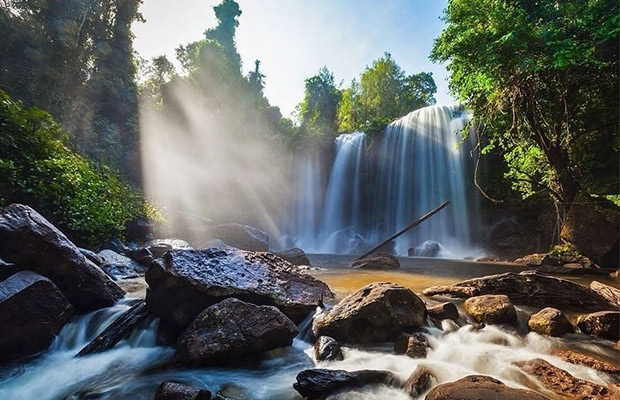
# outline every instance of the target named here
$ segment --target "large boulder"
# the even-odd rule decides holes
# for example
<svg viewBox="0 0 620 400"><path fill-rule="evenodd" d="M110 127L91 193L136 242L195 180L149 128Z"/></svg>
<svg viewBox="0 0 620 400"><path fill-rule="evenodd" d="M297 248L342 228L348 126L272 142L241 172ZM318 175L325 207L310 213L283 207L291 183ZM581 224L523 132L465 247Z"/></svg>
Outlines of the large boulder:
<svg viewBox="0 0 620 400"><path fill-rule="evenodd" d="M0 255L5 261L16 264L19 268L31 270L49 278L64 294L78 311L87 311L110 306L123 297L125 292L118 286L98 267L87 259L67 237L33 209L27 206L19 204L13 204L0 210Z"/></svg>
<svg viewBox="0 0 620 400"><path fill-rule="evenodd" d="M293 338L297 335L298 331L294 323L275 307L271 306L260 306L244 302L234 298L230 298L205 308L183 332L177 341L177 357L181 362L191 365L224 364L234 364L242 362L247 358L272 349L291 345Z"/></svg>
<svg viewBox="0 0 620 400"><path fill-rule="evenodd" d="M385 270L396 269L400 268L400 263L396 257L390 254L384 253L379 253L381 254L371 255L356 261L352 265L353 268L366 269L381 269Z"/></svg>
<svg viewBox="0 0 620 400"><path fill-rule="evenodd" d="M154 400L209 400L212 398L211 393L207 390L194 386L172 381L164 381L159 386L155 395Z"/></svg>
<svg viewBox="0 0 620 400"><path fill-rule="evenodd" d="M147 304L169 329L180 331L186 326L204 309L208 306L230 297L257 304L275 306L295 322L299 322L309 315L323 299L333 295L326 284L312 277L308 273L272 254L250 252L227 247L202 250L172 250L153 263L146 273L146 280L150 287L147 291Z"/></svg>
<svg viewBox="0 0 620 400"><path fill-rule="evenodd" d="M144 268L142 265L128 257L119 254L109 249L105 249L98 253L98 256L104 261L101 265L101 269L114 280L119 280L133 278L137 277L144 272Z"/></svg>
<svg viewBox="0 0 620 400"><path fill-rule="evenodd" d="M614 341L620 340L620 311L603 311L580 316L578 319L577 324L578 328L583 332L590 335L599 337Z"/></svg>
<svg viewBox="0 0 620 400"><path fill-rule="evenodd" d="M463 305L467 313L472 319L478 323L493 324L513 324L517 322L517 316L515 308L506 295L484 295L472 297L466 300Z"/></svg>
<svg viewBox="0 0 620 400"><path fill-rule="evenodd" d="M302 249L298 248L292 248L285 251L276 253L275 254L285 260L294 265L301 266L310 266L310 262L305 253Z"/></svg>
<svg viewBox="0 0 620 400"><path fill-rule="evenodd" d="M0 324L2 331L0 338L0 364L2 364L40 352L48 347L53 338L74 315L74 309L56 286L49 279L29 271L20 271L0 283Z"/></svg>
<svg viewBox="0 0 620 400"><path fill-rule="evenodd" d="M531 331L542 335L553 336L561 336L565 334L574 332L574 328L566 316L558 309L548 307L530 316L528 322L528 326Z"/></svg>
<svg viewBox="0 0 620 400"><path fill-rule="evenodd" d="M426 395L425 400L496 400L500 399L505 400L548 400L548 398L533 391L513 388L507 386L498 380L487 376L476 375L472 375L463 378L456 381L442 384L435 387Z"/></svg>
<svg viewBox="0 0 620 400"><path fill-rule="evenodd" d="M597 281L591 281L590 288L613 304L620 308L620 289L602 283Z"/></svg>
<svg viewBox="0 0 620 400"><path fill-rule="evenodd" d="M615 365L590 355L581 353L570 349L559 349L552 352L552 354L567 362L578 365L583 365L596 370L599 371L611 374L620 374L620 365Z"/></svg>
<svg viewBox="0 0 620 400"><path fill-rule="evenodd" d="M293 385L294 389L298 392L305 398L310 400L317 399L325 399L331 394L337 391L362 387L368 385L386 385L398 388L403 388L404 384L398 377L391 372L378 370L366 370L352 371L320 369L310 369L299 372Z"/></svg>
<svg viewBox="0 0 620 400"><path fill-rule="evenodd" d="M318 361L322 361L343 360L344 358L341 348L338 342L334 339L330 337L326 336L321 336L315 341L314 347L315 359Z"/></svg>
<svg viewBox="0 0 620 400"><path fill-rule="evenodd" d="M568 280L558 278L532 271L526 271L519 273L507 273L476 278L445 286L436 286L425 289L423 293L428 296L441 295L447 295L462 298L491 294L502 294L508 296L513 304L540 307L552 306L560 309L566 308L589 311L612 310L616 307L593 290Z"/></svg>
<svg viewBox="0 0 620 400"><path fill-rule="evenodd" d="M514 363L525 372L533 377L545 388L562 398L575 399L617 400L620 396L620 391L612 386L607 387L596 383L576 378L566 371L553 365L542 359L536 359Z"/></svg>
<svg viewBox="0 0 620 400"><path fill-rule="evenodd" d="M365 343L394 341L401 332L420 327L426 320L426 309L423 301L409 289L392 283L372 283L351 294L342 300L327 313L315 317L313 324L313 332L316 336L325 335L330 336L341 342L352 343Z"/></svg>
<svg viewBox="0 0 620 400"><path fill-rule="evenodd" d="M269 235L259 229L246 225L234 223L211 226L205 226L194 229L196 234L199 238L196 242L199 247L203 247L213 240L220 240L227 245L244 250L251 251L265 252L269 250Z"/></svg>

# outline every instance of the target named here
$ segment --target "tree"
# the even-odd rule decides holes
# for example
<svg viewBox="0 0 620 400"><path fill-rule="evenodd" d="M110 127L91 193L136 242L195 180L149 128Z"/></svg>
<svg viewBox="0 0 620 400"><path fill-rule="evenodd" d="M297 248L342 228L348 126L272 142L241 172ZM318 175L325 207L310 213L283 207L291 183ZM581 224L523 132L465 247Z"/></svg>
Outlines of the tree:
<svg viewBox="0 0 620 400"><path fill-rule="evenodd" d="M617 2L609 0L559 2L551 0L450 0L444 17L447 26L435 42L431 57L436 61L448 62L451 89L473 112L489 142L485 152L495 147L501 150L509 168L507 176L524 197L542 189L547 191L561 210L566 211L580 192L591 194L611 185L601 185L602 176L594 171L609 171L601 175L614 177L616 194L619 138L618 125L618 45L620 20Z"/></svg>
<svg viewBox="0 0 620 400"><path fill-rule="evenodd" d="M305 87L304 98L302 102L299 106L299 115L302 129L315 136L334 136L337 131L337 115L338 107L341 97L341 92L335 85L333 74L326 67L322 67L317 74L305 80Z"/></svg>

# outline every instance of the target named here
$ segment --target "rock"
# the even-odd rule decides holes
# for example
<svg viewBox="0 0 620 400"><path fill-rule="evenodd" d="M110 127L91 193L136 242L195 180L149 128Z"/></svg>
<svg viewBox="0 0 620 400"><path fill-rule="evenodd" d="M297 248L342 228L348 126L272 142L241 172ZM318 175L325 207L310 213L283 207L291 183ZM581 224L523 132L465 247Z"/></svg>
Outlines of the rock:
<svg viewBox="0 0 620 400"><path fill-rule="evenodd" d="M437 321L441 321L447 319L454 320L454 321L458 320L459 316L458 310L456 306L452 303L448 302L432 305L427 305L427 312L431 319Z"/></svg>
<svg viewBox="0 0 620 400"><path fill-rule="evenodd" d="M140 301L126 311L106 328L77 354L78 357L101 352L106 351L112 348L121 340L128 335L131 331L141 320L147 316L146 306L144 301Z"/></svg>
<svg viewBox="0 0 620 400"><path fill-rule="evenodd" d="M616 305L616 306L620 307L620 289L607 285L597 281L592 281L590 285L591 289L606 299L611 303Z"/></svg>
<svg viewBox="0 0 620 400"><path fill-rule="evenodd" d="M195 228L196 233L200 236L199 247L211 240L217 239L222 240L225 244L242 250L264 252L268 251L269 247L269 238L268 234L260 230L250 226L234 223L211 226L206 226Z"/></svg>
<svg viewBox="0 0 620 400"><path fill-rule="evenodd" d="M435 387L426 395L425 400L527 400L548 400L548 398L535 392L530 390L518 389L507 386L500 381L487 376L476 375L472 375L463 378L456 381L442 384Z"/></svg>
<svg viewBox="0 0 620 400"><path fill-rule="evenodd" d="M575 399L610 400L619 398L620 393L610 386L610 388L588 381L576 378L566 371L554 366L546 361L541 359L535 359L530 361L516 362L515 365L519 366L523 371L535 377L542 386L554 393L561 396L565 396L571 399Z"/></svg>
<svg viewBox="0 0 620 400"><path fill-rule="evenodd" d="M552 306L558 308L568 308L589 311L596 311L615 308L607 300L592 290L569 280L557 278L532 271L525 271L520 273L507 273L476 278L445 286L436 286L425 289L423 293L428 296L441 295L449 295L462 298L491 294L502 294L508 296L513 304L540 307Z"/></svg>
<svg viewBox="0 0 620 400"><path fill-rule="evenodd" d="M234 364L242 362L248 357L270 350L291 345L293 338L297 335L298 331L294 323L275 307L271 306L259 306L233 298L229 298L207 308L197 316L183 332L177 341L177 357L182 363L190 365L225 364Z"/></svg>
<svg viewBox="0 0 620 400"><path fill-rule="evenodd" d="M611 279L619 280L620 278L620 270L616 270L609 275Z"/></svg>
<svg viewBox="0 0 620 400"><path fill-rule="evenodd" d="M119 254L111 250L106 249L97 254L103 261L101 268L108 276L115 280L135 278L145 271L142 265L126 256Z"/></svg>
<svg viewBox="0 0 620 400"><path fill-rule="evenodd" d="M390 254L384 253L380 253L382 254L371 255L360 260L355 261L352 265L353 268L366 269L395 269L400 268L400 264L397 258Z"/></svg>
<svg viewBox="0 0 620 400"><path fill-rule="evenodd" d="M394 343L394 352L397 354L405 354L412 358L425 358L427 353L427 349L428 342L425 336L420 333L401 333L396 339Z"/></svg>
<svg viewBox="0 0 620 400"><path fill-rule="evenodd" d="M126 245L121 240L117 238L112 240L105 243L101 246L101 250L111 250L119 254L126 254L132 251L132 249Z"/></svg>
<svg viewBox="0 0 620 400"><path fill-rule="evenodd" d="M434 376L426 367L418 366L410 376L404 384L404 388L407 393L412 397L416 397L429 390L433 385Z"/></svg>
<svg viewBox="0 0 620 400"><path fill-rule="evenodd" d="M408 249L408 255L418 257L436 257L440 254L441 250L441 245L434 241L425 241L420 247L412 248Z"/></svg>
<svg viewBox="0 0 620 400"><path fill-rule="evenodd" d="M143 218L139 218L127 224L126 236L127 240L142 243L151 239L152 239L153 234L156 230L156 222Z"/></svg>
<svg viewBox="0 0 620 400"><path fill-rule="evenodd" d="M257 304L274 305L295 322L300 322L315 309L322 299L333 296L327 285L273 254L248 252L232 248L213 248L204 250L173 250L165 254L161 259L155 260L146 273L146 280L150 287L147 291L146 301L148 306L170 329L177 329L177 334L186 326L206 307L229 297L233 297Z"/></svg>
<svg viewBox="0 0 620 400"><path fill-rule="evenodd" d="M587 366L588 367L603 372L613 374L620 374L620 367L598 359L597 358L568 349L561 349L553 352L553 355L557 356L567 362L574 364Z"/></svg>
<svg viewBox="0 0 620 400"><path fill-rule="evenodd" d="M620 340L620 311L603 311L585 315L583 315L578 318L577 323L578 328L584 333L594 336L603 338L614 341Z"/></svg>
<svg viewBox="0 0 620 400"><path fill-rule="evenodd" d="M494 324L513 324L517 322L516 310L506 295L483 295L469 298L463 304L465 310L477 323Z"/></svg>
<svg viewBox="0 0 620 400"><path fill-rule="evenodd" d="M334 392L346 389L359 388L368 385L385 385L393 387L402 388L404 384L391 371L367 370L352 371L320 369L308 369L300 372L296 378L296 383L293 384L294 389L304 397L310 400L317 399L324 399Z"/></svg>
<svg viewBox="0 0 620 400"><path fill-rule="evenodd" d="M524 256L515 260L514 263L533 267L538 267L543 265L546 258L547 258L548 254L544 253L535 253L528 255Z"/></svg>
<svg viewBox="0 0 620 400"><path fill-rule="evenodd" d="M313 332L316 337L323 335L331 336L340 342L351 343L365 343L394 341L401 332L420 327L426 321L426 309L422 300L409 289L392 283L372 283L347 296L335 306L326 314L315 317L313 324Z"/></svg>
<svg viewBox="0 0 620 400"><path fill-rule="evenodd" d="M28 269L47 277L57 286L77 310L82 312L110 306L123 297L125 292L111 280L102 270L87 259L67 237L44 218L30 207L18 204L13 204L0 211L0 255L4 260L15 264L21 269Z"/></svg>
<svg viewBox="0 0 620 400"><path fill-rule="evenodd" d="M310 262L307 257L304 251L298 248L292 248L283 252L275 253L276 255L294 265L301 266L310 266Z"/></svg>
<svg viewBox="0 0 620 400"><path fill-rule="evenodd" d="M318 361L322 361L343 360L344 358L341 348L338 342L334 339L330 337L326 336L320 336L316 341L314 345L315 359Z"/></svg>
<svg viewBox="0 0 620 400"><path fill-rule="evenodd" d="M213 399L216 400L251 400L247 392L244 388L234 384L224 384L221 388L216 394Z"/></svg>
<svg viewBox="0 0 620 400"><path fill-rule="evenodd" d="M157 239L146 242L143 248L148 250L152 253L154 258L160 258L167 252L171 250L191 250L192 248L187 242L179 239Z"/></svg>
<svg viewBox="0 0 620 400"><path fill-rule="evenodd" d="M152 262L156 257L153 254L149 248L143 247L137 250L126 254L134 261L140 264L145 269L149 267Z"/></svg>
<svg viewBox="0 0 620 400"><path fill-rule="evenodd" d="M29 271L20 271L0 283L0 325L3 329L0 338L0 364L2 364L37 353L46 349L65 324L70 321L74 314L74 309L56 286L49 279Z"/></svg>
<svg viewBox="0 0 620 400"><path fill-rule="evenodd" d="M102 258L94 252L87 249L82 248L78 248L78 249L85 257L96 265L100 267L104 262L103 258Z"/></svg>
<svg viewBox="0 0 620 400"><path fill-rule="evenodd" d="M0 260L0 282L6 279L12 275L19 271L19 269L14 265L16 264L9 263L1 259Z"/></svg>
<svg viewBox="0 0 620 400"><path fill-rule="evenodd" d="M172 381L164 381L159 386L155 395L154 400L211 400L211 394L208 390L185 384Z"/></svg>
<svg viewBox="0 0 620 400"><path fill-rule="evenodd" d="M566 316L558 309L548 307L534 314L529 318L528 323L529 329L533 332L543 335L552 336L561 336L565 334L574 332L574 328Z"/></svg>
<svg viewBox="0 0 620 400"><path fill-rule="evenodd" d="M609 268L618 268L620 262L618 248L620 233L618 229L620 225L620 214L617 207L607 209L590 204L586 204L589 200L585 198L583 202L577 200L570 208L562 225L561 237L564 241L573 245L583 254L599 265Z"/></svg>

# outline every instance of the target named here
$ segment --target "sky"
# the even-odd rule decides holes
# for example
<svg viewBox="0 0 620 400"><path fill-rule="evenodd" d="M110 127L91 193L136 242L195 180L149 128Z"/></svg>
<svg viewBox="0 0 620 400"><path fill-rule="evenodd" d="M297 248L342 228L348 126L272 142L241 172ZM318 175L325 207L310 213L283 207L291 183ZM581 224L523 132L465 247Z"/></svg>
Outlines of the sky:
<svg viewBox="0 0 620 400"><path fill-rule="evenodd" d="M262 72L265 76L265 94L272 105L279 106L285 116L290 115L303 97L305 79L316 74L321 67L326 66L333 72L337 83L342 82L345 87L376 59L388 51L407 74L428 71L432 72L438 88L436 96L437 104L452 104L454 101L448 92L447 73L444 65L434 64L428 59L434 39L439 35L444 25L439 18L447 3L442 0L237 0L242 11L236 36L237 48L242 58L244 74L254 68L254 60L260 59ZM146 23L136 22L133 27L135 50L147 60L163 53L174 61L174 50L177 46L201 39L205 30L217 24L212 7L221 0L145 0L140 8Z"/></svg>

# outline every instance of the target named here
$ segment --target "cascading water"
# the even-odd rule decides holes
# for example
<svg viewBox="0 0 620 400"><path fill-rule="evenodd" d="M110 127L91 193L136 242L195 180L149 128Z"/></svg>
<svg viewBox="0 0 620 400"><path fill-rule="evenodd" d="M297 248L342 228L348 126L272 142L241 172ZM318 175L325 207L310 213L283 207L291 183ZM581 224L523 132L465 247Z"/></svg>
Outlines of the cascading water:
<svg viewBox="0 0 620 400"><path fill-rule="evenodd" d="M304 215L305 223L297 226L295 237L299 246L310 252L331 253L360 253L401 229L418 217L446 200L450 200L450 206L395 242L397 254L406 255L411 247L416 255L454 257L474 254L475 241L473 236L477 229L477 217L475 195L469 183L471 160L467 153L470 143L461 141L460 133L470 119L468 113L460 107L432 106L417 110L387 126L384 132L370 137L362 132L340 135L335 141L335 154L323 202L312 200L311 208L307 201L320 192L319 183L309 170L298 175L304 188L314 188L314 196L304 190L299 192L297 218ZM302 166L316 169L315 164L307 162Z"/></svg>

